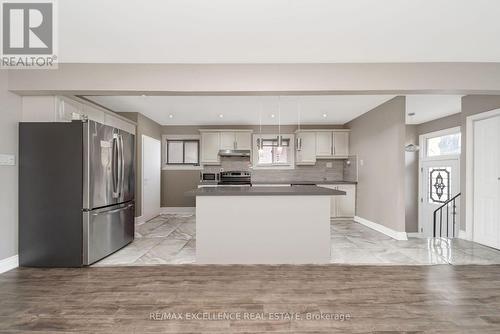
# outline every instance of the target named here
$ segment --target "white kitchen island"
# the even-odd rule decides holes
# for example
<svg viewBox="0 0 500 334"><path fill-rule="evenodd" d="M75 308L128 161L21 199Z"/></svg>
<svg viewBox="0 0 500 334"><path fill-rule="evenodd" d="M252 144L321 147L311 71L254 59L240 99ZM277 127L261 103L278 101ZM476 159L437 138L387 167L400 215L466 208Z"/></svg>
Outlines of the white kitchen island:
<svg viewBox="0 0 500 334"><path fill-rule="evenodd" d="M190 196L196 196L196 262L200 264L318 264L330 262L330 196L343 196L345 192L313 186L271 187L215 187L201 188L185 193Z"/></svg>

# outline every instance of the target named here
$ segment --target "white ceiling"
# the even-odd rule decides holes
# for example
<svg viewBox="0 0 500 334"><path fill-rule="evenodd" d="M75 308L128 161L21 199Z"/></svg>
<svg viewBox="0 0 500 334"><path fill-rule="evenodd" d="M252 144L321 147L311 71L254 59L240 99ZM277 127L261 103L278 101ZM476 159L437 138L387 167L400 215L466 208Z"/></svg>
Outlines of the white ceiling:
<svg viewBox="0 0 500 334"><path fill-rule="evenodd" d="M488 0L436 0L432 1L394 0L375 1L371 0L201 0L85 0L66 0L57 2L59 62L86 63L275 63L381 62L500 62L500 19L500 1Z"/></svg>
<svg viewBox="0 0 500 334"><path fill-rule="evenodd" d="M461 112L461 95L408 95L406 98L406 124L419 124L457 113ZM414 116L410 116L411 112L415 114Z"/></svg>
<svg viewBox="0 0 500 334"><path fill-rule="evenodd" d="M316 95L314 96L266 96L88 96L88 98L116 112L139 112L162 125L258 125L262 116L262 124L277 124L279 116L278 108L281 104L281 124L297 124L300 107L301 124L344 124L395 96L391 95Z"/></svg>

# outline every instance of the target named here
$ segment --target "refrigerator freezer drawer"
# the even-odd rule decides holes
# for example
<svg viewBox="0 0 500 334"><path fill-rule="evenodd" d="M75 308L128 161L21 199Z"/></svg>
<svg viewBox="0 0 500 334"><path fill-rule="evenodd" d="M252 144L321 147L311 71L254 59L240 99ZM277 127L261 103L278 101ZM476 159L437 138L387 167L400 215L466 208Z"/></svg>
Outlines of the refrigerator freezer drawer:
<svg viewBox="0 0 500 334"><path fill-rule="evenodd" d="M95 210L84 212L83 223L83 261L84 265L89 265L107 256L133 241L134 237L134 217L135 207L133 202Z"/></svg>

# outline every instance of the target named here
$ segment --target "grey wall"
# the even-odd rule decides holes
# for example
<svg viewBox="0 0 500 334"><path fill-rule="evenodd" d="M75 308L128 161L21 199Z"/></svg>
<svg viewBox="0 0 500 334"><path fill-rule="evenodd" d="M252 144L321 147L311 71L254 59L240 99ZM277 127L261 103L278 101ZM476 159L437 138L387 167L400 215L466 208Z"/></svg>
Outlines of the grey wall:
<svg viewBox="0 0 500 334"><path fill-rule="evenodd" d="M460 229L465 230L466 228L466 162L466 142L467 138L466 127L466 123L467 117L476 114L483 112L500 108L500 96L484 95L470 95L462 98L461 126L462 146L460 170L461 170L460 181L461 192L460 213L461 217L460 220L461 224Z"/></svg>
<svg viewBox="0 0 500 334"><path fill-rule="evenodd" d="M139 113L118 113L121 115L136 122L137 122L136 137L136 210L135 214L137 218L142 215L142 153L142 135L145 135L155 139L161 140L162 130L162 126L145 116Z"/></svg>
<svg viewBox="0 0 500 334"><path fill-rule="evenodd" d="M419 154L418 152L405 152L405 220L406 232L418 232L418 176ZM418 140L417 125L406 125L405 146L409 144L418 145Z"/></svg>
<svg viewBox="0 0 500 334"><path fill-rule="evenodd" d="M18 152L18 123L21 117L21 98L18 96L7 91L7 70L0 70L0 154L16 154L16 166L0 166L0 260L13 256L18 254L18 168L17 164Z"/></svg>
<svg viewBox="0 0 500 334"><path fill-rule="evenodd" d="M405 139L405 97L396 97L346 124L351 129L350 146L351 154L357 154L359 167L358 174L357 199L357 216L385 226L396 231L405 232L405 155L404 151Z"/></svg>
<svg viewBox="0 0 500 334"><path fill-rule="evenodd" d="M457 113L452 115L441 118L435 120L420 124L416 126L417 130L417 135L419 135L451 128L461 126L461 113ZM417 145L418 143L418 137L417 139Z"/></svg>
<svg viewBox="0 0 500 334"><path fill-rule="evenodd" d="M184 192L191 190L197 186L199 182L200 171L196 170L162 170L162 198L161 203L162 207L191 207L195 206L195 202L194 198L184 196ZM315 166L302 166L292 170L281 170L277 171L267 170L258 170L252 171L255 180L261 181L272 180L297 180L305 178L313 180L320 180L324 177L330 179L343 180L343 161L339 160L334 163L334 168L325 168L326 161L320 162ZM212 128L221 129L252 129L255 133L259 132L259 126L243 125L231 125L229 126L163 126L163 134L199 134L199 129L208 129ZM222 161L223 165L206 167L206 171L218 171L222 166L225 170L234 169L248 169L249 160L233 159L226 159ZM343 125L308 125L301 127L305 129L324 128L343 128ZM286 125L281 127L282 133L294 133L298 127L294 125ZM277 130L276 126L266 125L262 127L262 133L275 133ZM352 173L347 176L352 178Z"/></svg>

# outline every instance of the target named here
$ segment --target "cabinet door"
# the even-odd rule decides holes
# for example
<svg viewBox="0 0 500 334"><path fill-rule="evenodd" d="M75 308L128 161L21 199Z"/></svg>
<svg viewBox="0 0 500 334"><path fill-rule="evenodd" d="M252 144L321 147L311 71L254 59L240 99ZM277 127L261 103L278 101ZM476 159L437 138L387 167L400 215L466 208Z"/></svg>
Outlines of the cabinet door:
<svg viewBox="0 0 500 334"><path fill-rule="evenodd" d="M345 196L337 196L336 207L337 212L336 213L336 217L355 217L355 185L338 185L338 190L347 192Z"/></svg>
<svg viewBox="0 0 500 334"><path fill-rule="evenodd" d="M327 131L323 131L321 132L316 132L316 156L319 157L330 157L333 155L332 138L332 132Z"/></svg>
<svg viewBox="0 0 500 334"><path fill-rule="evenodd" d="M331 196L330 207L330 217L332 218L336 218L337 216L337 197L340 197L338 196ZM322 187L330 189L337 189L337 186L333 185L319 185L317 186Z"/></svg>
<svg viewBox="0 0 500 334"><path fill-rule="evenodd" d="M218 132L203 132L201 135L201 163L210 164L219 164L219 157L218 153L219 151L220 137Z"/></svg>
<svg viewBox="0 0 500 334"><path fill-rule="evenodd" d="M296 150L297 154L296 155L296 164L311 164L311 165L316 163L316 132L301 132L296 134L298 139Z"/></svg>
<svg viewBox="0 0 500 334"><path fill-rule="evenodd" d="M89 119L95 121L99 123L104 124L104 118L105 113L102 111L90 106L84 104L83 107L83 114L87 116L88 118Z"/></svg>
<svg viewBox="0 0 500 334"><path fill-rule="evenodd" d="M235 132L221 132L220 135L220 149L227 150L231 150L236 148Z"/></svg>
<svg viewBox="0 0 500 334"><path fill-rule="evenodd" d="M81 103L72 100L68 98L61 96L57 96L57 103L56 122L71 122L73 118L73 114L77 115L81 115L83 112L83 107Z"/></svg>
<svg viewBox="0 0 500 334"><path fill-rule="evenodd" d="M135 125L109 114L105 114L104 117L104 124L127 132L135 135Z"/></svg>
<svg viewBox="0 0 500 334"><path fill-rule="evenodd" d="M347 157L349 153L349 132L335 132L334 130L333 134L334 154L335 157Z"/></svg>
<svg viewBox="0 0 500 334"><path fill-rule="evenodd" d="M236 149L241 150L250 150L252 145L251 138L251 133L249 132L235 132Z"/></svg>

